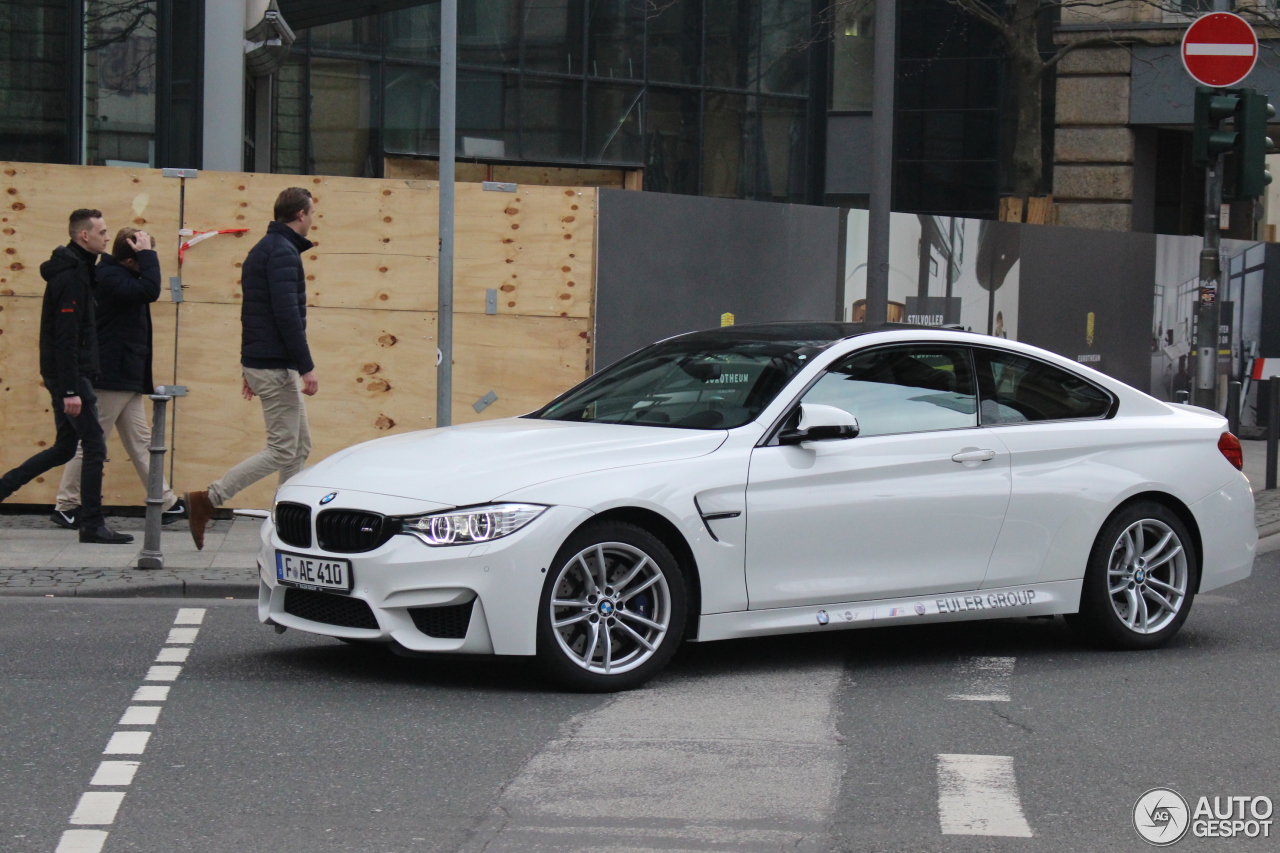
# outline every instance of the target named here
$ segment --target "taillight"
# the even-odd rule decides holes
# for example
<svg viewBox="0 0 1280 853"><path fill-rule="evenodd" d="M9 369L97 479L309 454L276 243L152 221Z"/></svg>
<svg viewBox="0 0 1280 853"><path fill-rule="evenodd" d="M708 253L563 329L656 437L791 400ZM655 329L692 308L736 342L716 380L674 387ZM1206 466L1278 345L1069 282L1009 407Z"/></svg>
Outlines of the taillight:
<svg viewBox="0 0 1280 853"><path fill-rule="evenodd" d="M1221 434L1218 443L1218 448L1225 458L1238 470L1243 470L1243 453L1241 444L1237 437L1228 431Z"/></svg>

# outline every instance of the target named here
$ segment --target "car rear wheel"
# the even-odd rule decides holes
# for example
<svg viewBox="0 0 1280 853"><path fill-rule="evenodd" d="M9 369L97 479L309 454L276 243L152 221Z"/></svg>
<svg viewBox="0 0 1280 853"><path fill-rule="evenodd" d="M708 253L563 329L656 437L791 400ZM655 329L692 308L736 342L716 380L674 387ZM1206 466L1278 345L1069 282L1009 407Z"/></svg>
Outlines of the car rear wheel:
<svg viewBox="0 0 1280 853"><path fill-rule="evenodd" d="M562 685L580 691L603 692L631 689L646 682L666 665L681 641L686 618L686 591L679 565L667 547L654 535L635 525L619 522L605 522L579 530L564 544L550 568L540 601L538 629L538 655L548 675Z"/></svg>
<svg viewBox="0 0 1280 853"><path fill-rule="evenodd" d="M1198 580L1197 556L1186 526L1169 508L1154 502L1141 502L1122 508L1103 527L1095 543L1085 577L1079 613L1066 617L1069 624L1081 637L1094 644L1115 649L1148 649L1162 646L1177 633L1189 614Z"/></svg>

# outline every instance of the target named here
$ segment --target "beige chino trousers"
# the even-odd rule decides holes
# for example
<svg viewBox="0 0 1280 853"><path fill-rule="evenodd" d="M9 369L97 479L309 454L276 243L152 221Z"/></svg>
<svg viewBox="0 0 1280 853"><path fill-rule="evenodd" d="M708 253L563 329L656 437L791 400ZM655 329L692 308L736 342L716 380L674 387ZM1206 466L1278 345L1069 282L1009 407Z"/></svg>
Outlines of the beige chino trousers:
<svg viewBox="0 0 1280 853"><path fill-rule="evenodd" d="M151 432L146 416L143 394L116 390L95 390L98 400L98 419L104 434L104 440L109 440L113 430L117 432L124 450L133 464L145 490L149 484L149 477ZM83 447L79 446L74 459L65 466L56 499L56 508L67 513L81 504L80 488ZM172 508L178 500L166 481L164 485L164 511Z"/></svg>
<svg viewBox="0 0 1280 853"><path fill-rule="evenodd" d="M310 453L311 443L306 411L297 371L281 369L258 369L243 367L243 376L249 387L261 400L267 436L267 448L238 464L208 488L208 495L213 507L219 507L245 488L277 471L280 486L302 469Z"/></svg>

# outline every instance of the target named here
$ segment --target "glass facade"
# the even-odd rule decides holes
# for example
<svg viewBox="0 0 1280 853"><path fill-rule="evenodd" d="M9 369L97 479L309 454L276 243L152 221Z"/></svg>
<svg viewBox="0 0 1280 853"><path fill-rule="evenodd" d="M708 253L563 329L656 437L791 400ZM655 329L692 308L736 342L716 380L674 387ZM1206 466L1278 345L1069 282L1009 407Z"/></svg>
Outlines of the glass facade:
<svg viewBox="0 0 1280 853"><path fill-rule="evenodd" d="M200 161L200 111L203 58L203 0L84 0L80 2L0 2L0 159L90 164L199 167Z"/></svg>
<svg viewBox="0 0 1280 853"><path fill-rule="evenodd" d="M677 0L656 4L647 0L459 0L458 157L483 161L643 169L646 190L796 202L806 200L810 87L808 34L812 4L806 0ZM428 4L299 31L293 61L281 73L275 91L273 162L278 171L359 176L379 175L382 155L438 156L439 3Z"/></svg>
<svg viewBox="0 0 1280 853"><path fill-rule="evenodd" d="M3 0L0 4L0 19L6 23L0 27L0 159L36 162L65 162L69 152L69 118L72 102L68 95L68 30L71 25L66 0Z"/></svg>

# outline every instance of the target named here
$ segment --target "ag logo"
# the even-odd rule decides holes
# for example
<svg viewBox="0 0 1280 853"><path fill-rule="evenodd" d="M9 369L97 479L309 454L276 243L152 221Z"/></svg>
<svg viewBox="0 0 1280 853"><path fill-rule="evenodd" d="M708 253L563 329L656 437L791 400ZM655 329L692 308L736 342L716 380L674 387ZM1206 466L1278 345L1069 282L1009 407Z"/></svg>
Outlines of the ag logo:
<svg viewBox="0 0 1280 853"><path fill-rule="evenodd" d="M319 504L324 506L334 500L337 496L338 492L334 492L326 495L320 499Z"/></svg>
<svg viewBox="0 0 1280 853"><path fill-rule="evenodd" d="M1154 788L1143 794L1134 805L1133 820L1136 831L1145 841L1156 846L1166 846L1174 844L1186 834L1190 823L1187 803L1181 795L1169 788Z"/></svg>

